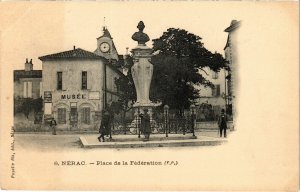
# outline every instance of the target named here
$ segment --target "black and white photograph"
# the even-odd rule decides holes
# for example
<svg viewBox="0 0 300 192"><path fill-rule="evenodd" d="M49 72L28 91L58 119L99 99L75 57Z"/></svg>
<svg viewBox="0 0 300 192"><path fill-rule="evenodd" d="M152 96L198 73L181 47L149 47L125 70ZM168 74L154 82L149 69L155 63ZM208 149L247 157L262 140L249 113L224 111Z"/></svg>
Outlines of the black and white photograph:
<svg viewBox="0 0 300 192"><path fill-rule="evenodd" d="M292 191L298 187L299 128L298 123L298 81L298 45L295 40L299 39L299 15L298 2L224 2L202 1L153 1L136 2L132 1L76 2L12 2L0 2L1 17L0 21L1 101L1 153L5 154L1 159L3 170L3 189L58 190L214 190L222 191L245 190L257 191L262 190Z"/></svg>
<svg viewBox="0 0 300 192"><path fill-rule="evenodd" d="M99 28L100 36L96 38L95 51L88 51L75 45L69 50L44 55L34 59L41 62L42 70L33 69L33 59L24 58L24 70L14 70L14 130L18 135L20 142L31 142L35 140L37 145L50 147L59 143L63 146L69 146L76 142L75 138L80 134L80 144L84 147L133 147L194 146L217 145L226 141L228 135L234 130L233 117L233 93L234 65L237 65L237 32L241 22L236 20L227 21L228 26L217 33L224 33L224 56L215 50L211 51L206 48L201 37L182 28L167 28L160 37L152 40L153 46L148 47L147 42L151 40L144 30L146 26L142 20L138 22L134 33L128 37L128 41L136 41L136 46L129 50L129 46L123 50L125 54L119 54L110 31L104 17ZM75 133L73 142L63 139Z"/></svg>

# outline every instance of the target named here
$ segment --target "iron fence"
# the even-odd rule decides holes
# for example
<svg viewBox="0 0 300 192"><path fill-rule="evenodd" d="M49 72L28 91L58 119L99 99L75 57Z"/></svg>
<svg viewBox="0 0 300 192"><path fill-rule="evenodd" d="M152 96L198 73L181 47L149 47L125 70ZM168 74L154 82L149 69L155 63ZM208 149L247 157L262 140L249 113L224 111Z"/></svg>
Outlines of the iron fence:
<svg viewBox="0 0 300 192"><path fill-rule="evenodd" d="M191 115L192 114L187 114L183 116L179 116L173 111L167 112L162 109L153 110L152 117L150 121L151 129L151 134L166 134L166 136L169 134L182 134L184 135L190 133L194 133L195 123L195 116ZM141 125L141 121L139 117L135 117L131 120L125 120L117 119L113 119L111 125L111 131L112 135L125 134L131 134L140 135Z"/></svg>

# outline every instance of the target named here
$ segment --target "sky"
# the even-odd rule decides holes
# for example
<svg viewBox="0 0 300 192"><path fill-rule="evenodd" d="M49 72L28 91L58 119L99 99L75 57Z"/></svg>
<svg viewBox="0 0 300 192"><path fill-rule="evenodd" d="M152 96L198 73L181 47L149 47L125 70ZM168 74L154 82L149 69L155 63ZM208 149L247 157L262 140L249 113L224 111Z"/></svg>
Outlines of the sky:
<svg viewBox="0 0 300 192"><path fill-rule="evenodd" d="M224 54L223 49L226 43L227 37L227 33L223 30L228 27L232 19L240 19L236 17L234 7L228 5L228 12L221 14L226 10L226 6L219 6L213 2L206 3L186 2L126 2L103 1L105 2L71 2L67 3L51 2L44 3L38 2L8 3L8 2L0 4L1 16L1 62L12 65L14 69L23 69L26 58L33 59L34 69L42 69L41 62L37 57L72 49L74 45L83 49L93 52L96 48L96 38L102 35L102 27L106 25L112 36L119 54L125 54L127 46L130 50L135 47L137 43L131 39L132 34L137 31L137 25L140 20L144 21L146 27L144 31L152 39L159 38L169 27L184 29L201 37L205 47L212 52L217 52ZM151 39L146 45L152 47Z"/></svg>

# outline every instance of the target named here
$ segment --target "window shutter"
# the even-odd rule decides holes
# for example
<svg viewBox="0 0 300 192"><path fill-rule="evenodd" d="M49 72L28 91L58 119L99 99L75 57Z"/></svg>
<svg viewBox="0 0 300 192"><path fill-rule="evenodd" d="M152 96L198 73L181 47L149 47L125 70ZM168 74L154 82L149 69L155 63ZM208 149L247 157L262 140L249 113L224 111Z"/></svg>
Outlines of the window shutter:
<svg viewBox="0 0 300 192"><path fill-rule="evenodd" d="M40 98L43 94L42 88L43 90L42 84L42 80L39 84L39 92L40 90L39 94Z"/></svg>
<svg viewBox="0 0 300 192"><path fill-rule="evenodd" d="M24 82L23 91L23 97L26 98L27 98L27 82Z"/></svg>
<svg viewBox="0 0 300 192"><path fill-rule="evenodd" d="M61 124L65 124L66 122L66 108L58 108L58 123Z"/></svg>
<svg viewBox="0 0 300 192"><path fill-rule="evenodd" d="M87 71L87 89L91 90L92 88L92 83L93 85L92 78L92 71Z"/></svg>
<svg viewBox="0 0 300 192"><path fill-rule="evenodd" d="M81 122L84 123L84 108L82 108L81 113Z"/></svg>
<svg viewBox="0 0 300 192"><path fill-rule="evenodd" d="M28 88L28 96L27 94L28 98L32 98L32 82L28 82L28 86L27 84Z"/></svg>
<svg viewBox="0 0 300 192"><path fill-rule="evenodd" d="M212 91L212 96L216 96L215 95L216 86L215 88L216 84L212 89L211 87Z"/></svg>
<svg viewBox="0 0 300 192"><path fill-rule="evenodd" d="M81 71L80 78L80 89L83 89L83 71Z"/></svg>
<svg viewBox="0 0 300 192"><path fill-rule="evenodd" d="M220 85L217 85L217 96L220 96Z"/></svg>
<svg viewBox="0 0 300 192"><path fill-rule="evenodd" d="M62 72L62 90L66 90L67 88L67 71L63 71L65 72Z"/></svg>
<svg viewBox="0 0 300 192"><path fill-rule="evenodd" d="M87 124L90 124L90 108L87 108Z"/></svg>
<svg viewBox="0 0 300 192"><path fill-rule="evenodd" d="M63 108L62 113L63 113L62 117L63 115L63 124L66 124L66 108Z"/></svg>

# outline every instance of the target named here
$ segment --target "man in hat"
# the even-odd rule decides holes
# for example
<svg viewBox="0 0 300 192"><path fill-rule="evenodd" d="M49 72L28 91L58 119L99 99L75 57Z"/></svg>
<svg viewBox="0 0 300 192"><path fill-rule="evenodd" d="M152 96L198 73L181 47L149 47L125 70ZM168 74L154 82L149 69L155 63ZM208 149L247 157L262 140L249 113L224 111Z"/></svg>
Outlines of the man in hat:
<svg viewBox="0 0 300 192"><path fill-rule="evenodd" d="M52 130L52 135L56 135L56 126L57 124L55 119L54 118L53 116L50 121L50 126Z"/></svg>
<svg viewBox="0 0 300 192"><path fill-rule="evenodd" d="M220 133L220 137L222 137L222 133L224 130L224 135L225 139L227 137L226 132L227 127L227 123L225 111L223 108L221 111L221 114L219 118L218 123Z"/></svg>
<svg viewBox="0 0 300 192"><path fill-rule="evenodd" d="M101 142L101 138L103 143L105 140L104 136L107 135L109 135L111 130L110 127L111 118L109 113L106 109L103 114L101 123L99 131L100 135L98 138L99 142Z"/></svg>

